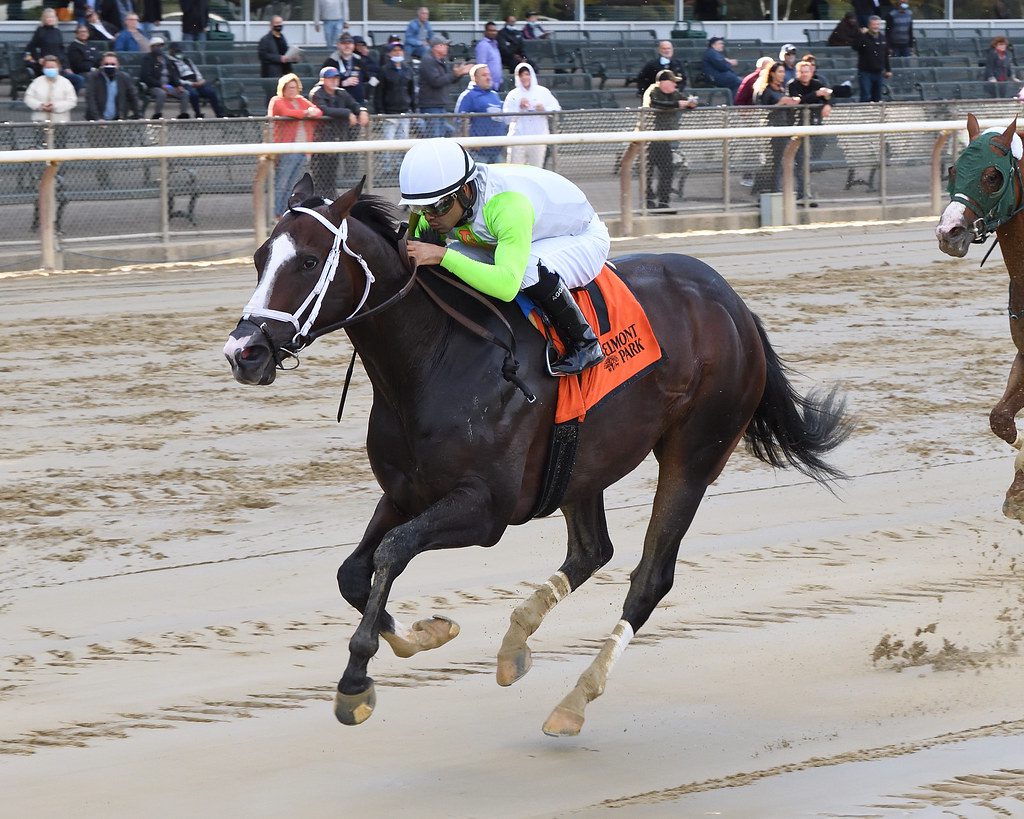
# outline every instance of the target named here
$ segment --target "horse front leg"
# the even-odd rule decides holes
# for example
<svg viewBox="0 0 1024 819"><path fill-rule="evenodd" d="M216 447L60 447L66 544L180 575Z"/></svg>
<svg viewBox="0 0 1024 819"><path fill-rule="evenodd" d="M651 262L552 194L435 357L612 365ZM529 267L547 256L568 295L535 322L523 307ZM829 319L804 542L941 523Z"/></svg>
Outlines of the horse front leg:
<svg viewBox="0 0 1024 819"><path fill-rule="evenodd" d="M506 525L495 520L491 493L487 488L474 483L460 486L418 516L388 531L373 552L373 570L372 583L361 621L349 643L350 657L347 667L339 683L335 701L335 715L342 724L356 725L364 721L372 714L376 701L373 680L367 676L367 665L379 648L379 637L388 633L384 623L394 629L395 625L385 610L391 587L414 556L426 551L475 545L491 545L498 540ZM433 630L428 629L428 642L432 641Z"/></svg>
<svg viewBox="0 0 1024 819"><path fill-rule="evenodd" d="M397 508L387 496L382 496L359 544L350 556L344 561L337 574L339 589L345 600L361 613L365 612L371 589L374 570L373 556L381 541L388 532L409 520L409 516ZM380 635L390 646L397 657L408 658L421 651L440 647L459 634L459 626L448 618L437 616L416 622L410 627L406 627L385 610L381 616Z"/></svg>
<svg viewBox="0 0 1024 819"><path fill-rule="evenodd" d="M998 436L1020 450L1015 461L1013 482L1006 493L1002 512L1007 517L1024 522L1024 449L1021 448L1023 441L1019 439L1015 419L1016 414L1024 407L1024 354L1018 352L1012 365L1005 392L990 414L990 425L993 432Z"/></svg>

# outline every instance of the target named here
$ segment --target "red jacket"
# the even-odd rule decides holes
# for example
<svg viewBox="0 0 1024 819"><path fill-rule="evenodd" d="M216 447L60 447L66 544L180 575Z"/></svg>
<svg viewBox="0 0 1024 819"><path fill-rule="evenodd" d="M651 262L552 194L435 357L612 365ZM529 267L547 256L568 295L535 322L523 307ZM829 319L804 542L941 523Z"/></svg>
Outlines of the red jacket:
<svg viewBox="0 0 1024 819"><path fill-rule="evenodd" d="M290 119L274 122L274 142L314 141L313 124L304 115L307 110L312 109L317 117L323 114L321 110L300 95L290 101L280 96L274 96L268 108L268 115L274 117L286 117Z"/></svg>

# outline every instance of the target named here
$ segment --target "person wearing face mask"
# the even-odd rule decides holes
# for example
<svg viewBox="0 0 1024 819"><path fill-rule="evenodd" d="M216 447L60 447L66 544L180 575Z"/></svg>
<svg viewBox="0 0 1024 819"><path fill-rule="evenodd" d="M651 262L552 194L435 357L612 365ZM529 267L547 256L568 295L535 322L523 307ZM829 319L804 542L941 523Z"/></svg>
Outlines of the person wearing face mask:
<svg viewBox="0 0 1024 819"><path fill-rule="evenodd" d="M190 98L182 83L176 64L163 53L164 41L162 37L157 36L152 39L150 52L142 57L140 68L140 81L148 88L154 103L153 119L162 118L165 101L169 97L177 99L180 108L179 119L189 119L187 110Z"/></svg>
<svg viewBox="0 0 1024 819"><path fill-rule="evenodd" d="M382 66L379 73L379 82L375 90L374 113L388 115L383 124L382 138L386 140L407 139L409 135L410 119L407 115L412 112L414 105L414 80L412 69L406 64L404 46L399 42L393 42L390 48L387 59ZM397 158L387 151L380 157L378 166L382 176L392 174Z"/></svg>
<svg viewBox="0 0 1024 819"><path fill-rule="evenodd" d="M259 40L258 47L258 55L261 67L261 77L280 77L290 73L290 63L298 61L298 55L289 55L289 47L283 32L284 22L282 17L278 15L273 15L270 21L270 31Z"/></svg>
<svg viewBox="0 0 1024 819"><path fill-rule="evenodd" d="M134 82L125 72L120 71L118 56L113 52L108 52L103 55L99 69L88 74L86 89L86 120L100 120L139 119L141 115L138 93Z"/></svg>
<svg viewBox="0 0 1024 819"><path fill-rule="evenodd" d="M78 103L77 94L71 82L60 74L60 61L54 55L46 55L41 59L42 75L30 83L24 94L24 102L32 111L31 120L38 122L50 122L61 123L70 121L70 112Z"/></svg>
<svg viewBox="0 0 1024 819"><path fill-rule="evenodd" d="M503 104L503 110L507 113L530 114L526 116L515 116L509 118L508 136L545 135L549 134L549 117L541 113L561 110L560 104L548 88L538 84L533 67L528 63L523 62L515 67L514 77L516 86L506 97ZM525 164L543 167L546 155L546 145L542 144L508 146L508 163Z"/></svg>
<svg viewBox="0 0 1024 819"><path fill-rule="evenodd" d="M75 40L67 47L70 71L84 78L90 71L99 66L104 49L100 47L96 42L89 39L89 30L87 26L81 25L75 29Z"/></svg>
<svg viewBox="0 0 1024 819"><path fill-rule="evenodd" d="M637 84L637 95L642 97L646 91L655 81L657 74L664 70L672 71L674 75L681 77L685 86L685 74L682 62L674 56L674 48L672 42L664 39L657 44L657 55L640 69L636 80Z"/></svg>
<svg viewBox="0 0 1024 819"><path fill-rule="evenodd" d="M67 65L68 61L61 33L57 26L57 18L56 13L53 9L49 8L43 11L41 18L41 24L36 30L26 47L24 57L26 65L37 76L42 75L42 57L51 55L57 58L62 66ZM66 69L61 69L60 73L71 82L76 91L82 88L85 80Z"/></svg>
<svg viewBox="0 0 1024 819"><path fill-rule="evenodd" d="M182 86L188 95L196 119L204 118L200 106L200 99L207 99L217 118L222 118L226 116L221 99L216 89L206 81L199 69L192 60L182 53L180 43L171 43L169 47L169 56L170 60L178 72Z"/></svg>

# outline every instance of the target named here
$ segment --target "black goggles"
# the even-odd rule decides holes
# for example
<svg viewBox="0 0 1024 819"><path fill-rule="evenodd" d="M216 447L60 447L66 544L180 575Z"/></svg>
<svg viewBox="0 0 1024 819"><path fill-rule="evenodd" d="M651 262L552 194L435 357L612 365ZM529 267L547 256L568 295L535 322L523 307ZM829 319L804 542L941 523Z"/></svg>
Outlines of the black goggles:
<svg viewBox="0 0 1024 819"><path fill-rule="evenodd" d="M419 206L417 210L427 216L443 216L452 210L458 200L456 192L440 199L436 202L432 204Z"/></svg>

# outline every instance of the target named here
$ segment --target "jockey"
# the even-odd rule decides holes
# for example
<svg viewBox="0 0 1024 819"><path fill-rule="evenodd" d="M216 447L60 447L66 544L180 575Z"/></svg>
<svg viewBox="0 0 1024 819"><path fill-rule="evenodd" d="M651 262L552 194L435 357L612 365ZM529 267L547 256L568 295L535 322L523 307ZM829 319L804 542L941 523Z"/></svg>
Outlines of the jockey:
<svg viewBox="0 0 1024 819"><path fill-rule="evenodd" d="M605 358L599 342L568 289L588 285L604 267L610 245L608 230L580 189L558 174L531 166L477 164L457 142L448 138L424 139L405 154L399 174L401 202L422 214L412 234L419 237L428 227L446 240L445 246L409 240L408 255L418 265L439 265L481 292L506 302L513 300L522 289L550 318L566 348L564 356L549 366L553 375L575 375Z"/></svg>

